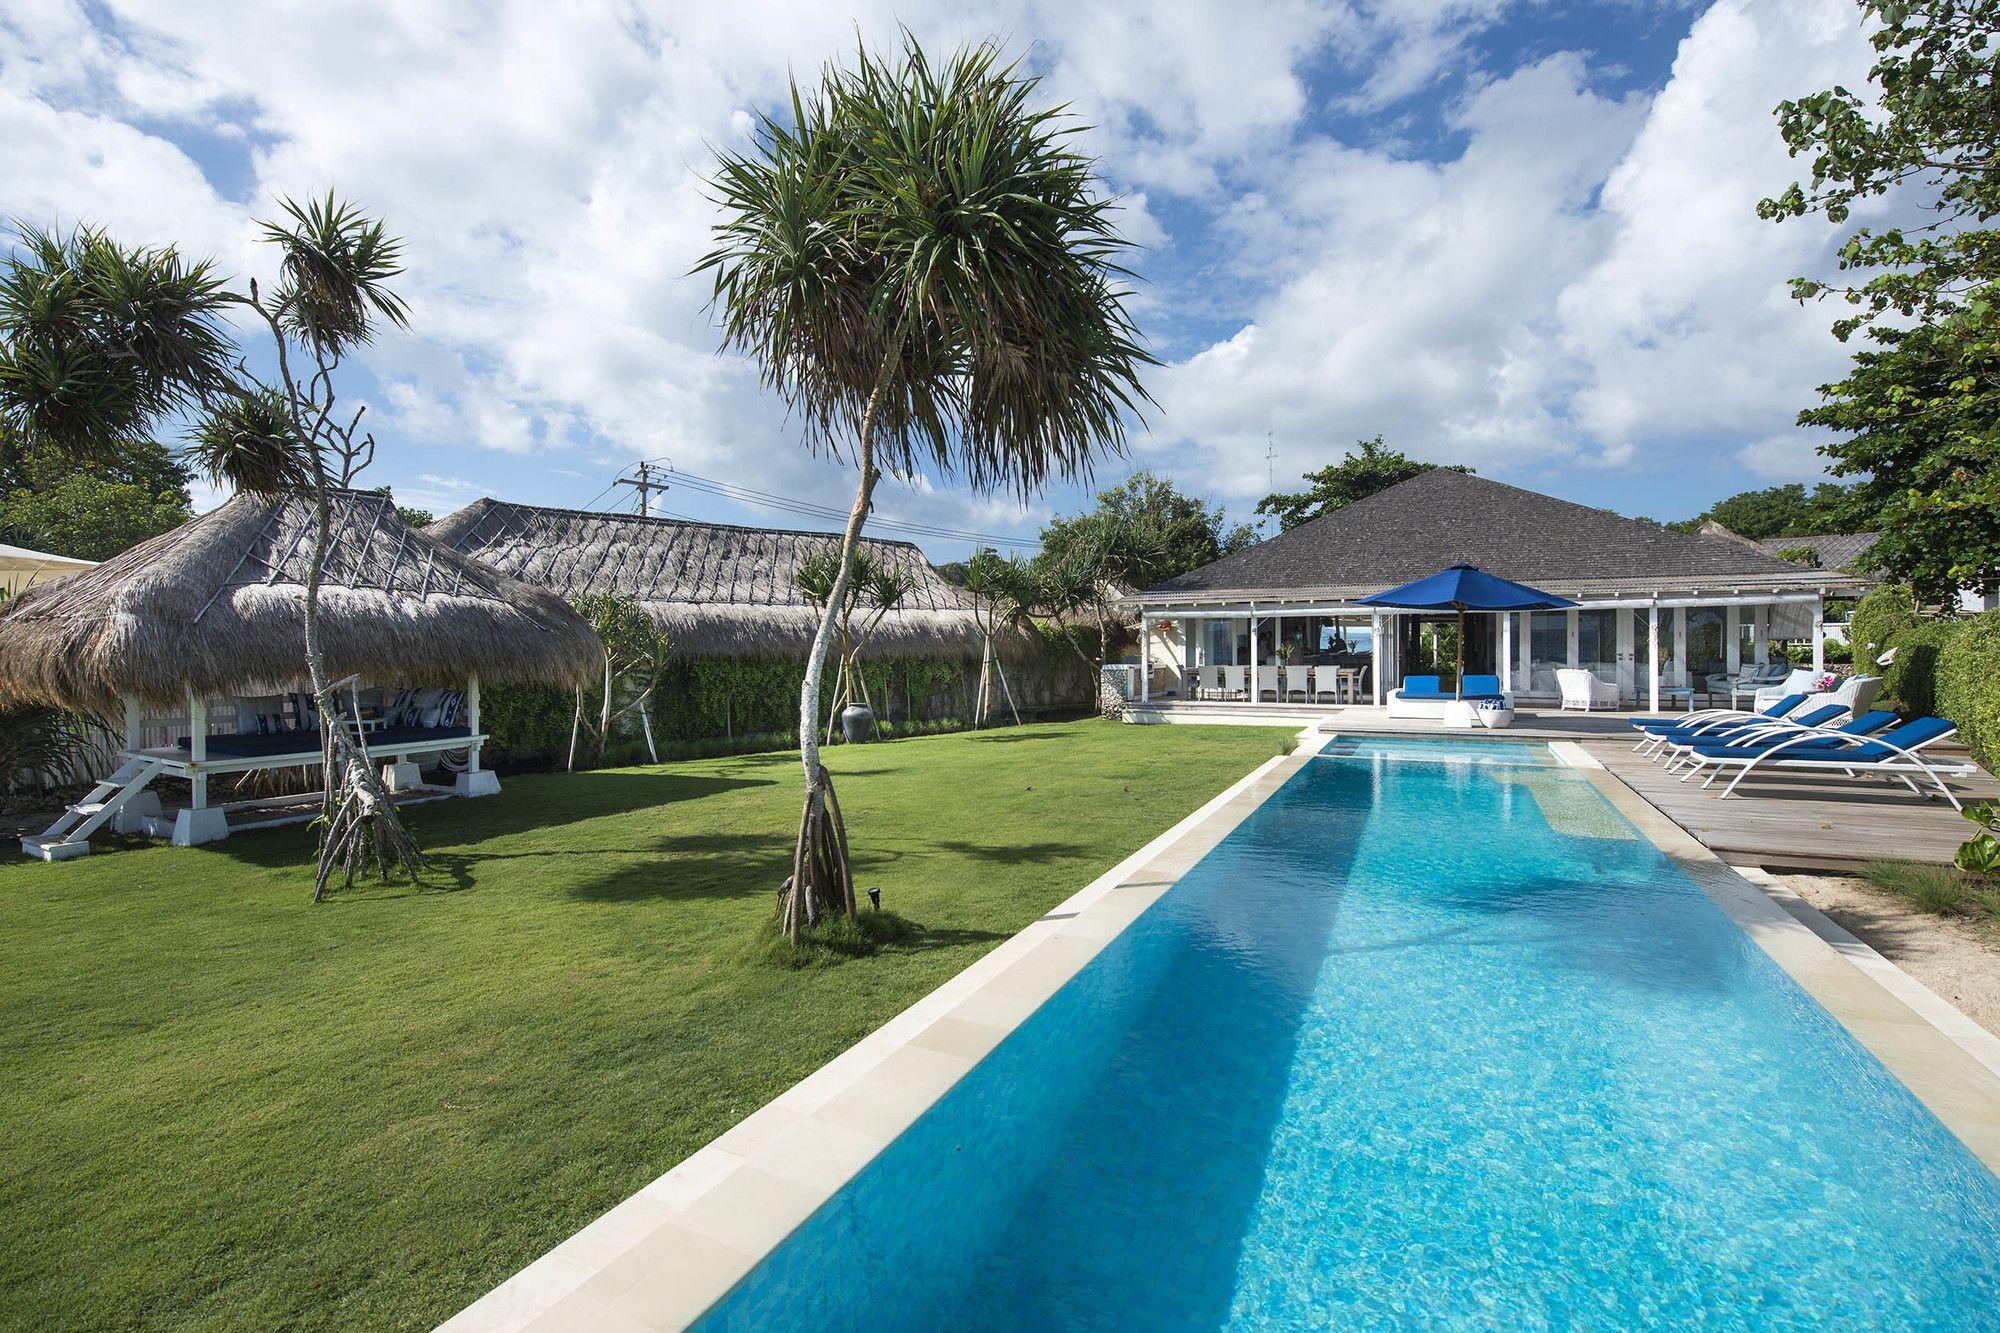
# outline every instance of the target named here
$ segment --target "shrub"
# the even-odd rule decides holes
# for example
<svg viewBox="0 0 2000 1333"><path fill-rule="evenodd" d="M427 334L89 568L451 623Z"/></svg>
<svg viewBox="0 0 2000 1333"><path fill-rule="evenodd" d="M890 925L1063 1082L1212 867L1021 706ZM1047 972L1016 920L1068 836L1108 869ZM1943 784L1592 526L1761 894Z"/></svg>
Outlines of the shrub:
<svg viewBox="0 0 2000 1333"><path fill-rule="evenodd" d="M1883 676L1882 697L1906 715L1925 716L1936 714L1938 706L1938 677L1940 654L1961 626L1941 621L1920 621L1900 628L1890 634L1887 646L1895 650L1895 657L1887 666L1880 668Z"/></svg>
<svg viewBox="0 0 2000 1333"><path fill-rule="evenodd" d="M1938 659L1936 692L1938 713L1959 727L1959 738L1967 744L1975 760L1990 771L2000 771L2000 611L1988 611L1956 624Z"/></svg>
<svg viewBox="0 0 2000 1333"><path fill-rule="evenodd" d="M1888 646L1894 632L1918 623L1922 619L1911 590L1904 585L1885 585L1867 594L1856 605L1847 627L1847 638L1853 649L1854 660L1871 665Z"/></svg>
<svg viewBox="0 0 2000 1333"><path fill-rule="evenodd" d="M1863 877L1876 886L1902 899L1921 911L1942 916L1958 916L2000 922L2000 888L1952 867L1888 860L1869 862L1863 869Z"/></svg>

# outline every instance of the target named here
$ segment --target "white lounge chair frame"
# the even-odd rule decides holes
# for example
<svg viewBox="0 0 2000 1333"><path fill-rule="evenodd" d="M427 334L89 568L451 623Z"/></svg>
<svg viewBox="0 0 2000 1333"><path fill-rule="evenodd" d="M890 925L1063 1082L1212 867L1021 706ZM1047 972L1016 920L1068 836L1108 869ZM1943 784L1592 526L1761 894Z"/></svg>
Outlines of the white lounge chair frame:
<svg viewBox="0 0 2000 1333"><path fill-rule="evenodd" d="M1954 726L1914 746L1904 747L1876 737L1860 737L1841 732L1811 729L1756 756L1745 758L1701 757L1714 771L1702 786L1707 787L1728 767L1741 769L1718 797L1726 800L1752 771L1764 766L1796 770L1838 771L1850 777L1871 774L1892 778L1923 798L1930 796L1915 780L1917 776L1925 777L1955 809L1963 810L1962 804L1943 779L1947 776L1967 776L1977 771L1970 763L1939 763L1928 761L1920 751L1957 733ZM1833 760L1783 759L1782 753L1816 739L1829 739L1841 744L1883 746L1896 752L1900 760L1858 759L1849 764Z"/></svg>

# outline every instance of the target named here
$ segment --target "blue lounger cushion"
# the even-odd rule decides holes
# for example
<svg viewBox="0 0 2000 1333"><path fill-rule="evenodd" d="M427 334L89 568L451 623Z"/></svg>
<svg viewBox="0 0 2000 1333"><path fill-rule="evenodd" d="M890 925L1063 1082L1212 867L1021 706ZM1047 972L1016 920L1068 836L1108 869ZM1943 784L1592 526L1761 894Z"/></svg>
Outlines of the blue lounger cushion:
<svg viewBox="0 0 2000 1333"><path fill-rule="evenodd" d="M1632 724L1635 728L1651 733L1669 730L1676 730L1689 726L1686 713L1675 715L1658 715L1632 719ZM1786 717L1809 697L1803 693L1784 696L1759 714L1747 715L1735 721L1740 722L1753 722L1760 718L1771 719Z"/></svg>
<svg viewBox="0 0 2000 1333"><path fill-rule="evenodd" d="M1690 742L1726 743L1728 737L1770 725L1775 719L1761 716L1734 720L1705 729L1692 725L1657 731L1650 734L1671 744L1686 744ZM1847 711L1842 705L1824 705L1788 721L1801 726L1815 727L1827 725ZM1894 720L1894 714L1882 714L1889 722Z"/></svg>
<svg viewBox="0 0 2000 1333"><path fill-rule="evenodd" d="M1903 757L1898 750L1911 750L1956 730L1953 724L1936 718L1922 718L1884 732L1872 739L1854 745L1824 737L1794 744L1782 750L1780 758L1832 763L1868 763ZM1779 738L1765 743L1748 745L1696 744L1693 753L1713 759L1753 758L1770 753L1783 741Z"/></svg>

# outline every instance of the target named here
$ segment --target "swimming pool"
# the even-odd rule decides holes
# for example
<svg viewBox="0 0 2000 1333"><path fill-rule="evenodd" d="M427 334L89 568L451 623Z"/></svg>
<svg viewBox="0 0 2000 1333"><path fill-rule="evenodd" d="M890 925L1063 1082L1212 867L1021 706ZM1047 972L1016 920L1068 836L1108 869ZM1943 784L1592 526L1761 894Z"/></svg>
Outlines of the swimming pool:
<svg viewBox="0 0 2000 1333"><path fill-rule="evenodd" d="M1618 1326L1689 1323L1992 1326L2000 1293L2000 1182L1583 779L1526 743L1337 742L1292 778L711 1310L704 1326L1098 1328L1389 1324Z"/></svg>

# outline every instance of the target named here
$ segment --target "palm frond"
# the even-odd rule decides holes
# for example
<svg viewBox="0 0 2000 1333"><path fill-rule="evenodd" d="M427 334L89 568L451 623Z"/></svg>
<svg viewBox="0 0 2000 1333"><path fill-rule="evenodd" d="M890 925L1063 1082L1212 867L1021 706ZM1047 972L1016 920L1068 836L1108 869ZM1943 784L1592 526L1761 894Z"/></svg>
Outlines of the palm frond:
<svg viewBox="0 0 2000 1333"><path fill-rule="evenodd" d="M334 356L373 340L378 316L399 327L408 326L407 304L388 285L403 272L400 241L388 235L382 223L329 192L324 199L300 204L286 197L279 202L285 220L263 223L263 238L281 249L283 281L277 297L290 333Z"/></svg>
<svg viewBox="0 0 2000 1333"><path fill-rule="evenodd" d="M907 33L898 56L880 59L861 50L852 68L828 67L813 90L792 86L790 123L761 118L748 151L723 155L709 186L725 216L696 271L709 274L727 345L751 355L804 424L809 444L843 456L854 444L863 411L895 339L893 391L878 408L877 447L885 467L905 476L930 467L977 487L1030 493L1053 478L1085 476L1097 454L1122 451L1127 419L1150 401L1138 376L1151 359L1124 307L1128 243L1115 228L1115 201L1101 190L1091 160L1070 146L1077 130L1062 109L1035 106L1036 83L989 44L966 48L935 64Z"/></svg>

